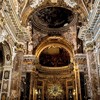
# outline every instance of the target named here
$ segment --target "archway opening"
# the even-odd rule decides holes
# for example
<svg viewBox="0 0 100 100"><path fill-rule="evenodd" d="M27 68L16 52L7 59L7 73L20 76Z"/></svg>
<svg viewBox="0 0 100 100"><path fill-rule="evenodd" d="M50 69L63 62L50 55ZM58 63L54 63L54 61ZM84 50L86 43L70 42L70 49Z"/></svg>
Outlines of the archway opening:
<svg viewBox="0 0 100 100"><path fill-rule="evenodd" d="M3 72L3 64L4 60L2 59L4 59L3 54L3 47L1 42L0 44L0 91L1 89L2 78Z"/></svg>
<svg viewBox="0 0 100 100"><path fill-rule="evenodd" d="M1 43L0 44L0 66L4 65L3 64L3 47Z"/></svg>

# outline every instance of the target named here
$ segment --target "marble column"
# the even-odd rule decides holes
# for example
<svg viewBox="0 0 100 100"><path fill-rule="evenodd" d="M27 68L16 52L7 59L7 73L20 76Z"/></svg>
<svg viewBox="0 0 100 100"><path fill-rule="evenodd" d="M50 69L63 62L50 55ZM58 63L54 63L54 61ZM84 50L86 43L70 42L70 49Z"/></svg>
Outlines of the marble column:
<svg viewBox="0 0 100 100"><path fill-rule="evenodd" d="M88 86L88 90L87 88L88 92L88 96L90 99L91 100L97 100L98 95L97 92L97 86L98 88L97 84L98 86L97 77L97 68L96 63L97 63L96 61L96 57L94 53L94 46L91 42L90 44L88 44L86 48L87 62L88 78L88 84L87 82Z"/></svg>
<svg viewBox="0 0 100 100"><path fill-rule="evenodd" d="M78 81L79 79L79 84L78 89L79 87L80 98L82 99L81 86L81 82L80 84L81 78L80 77L80 73L84 73L85 80L87 80L86 76L87 74L87 70L86 69L87 65L86 58L86 54L77 54L76 53L75 58L77 65L79 72L78 70L79 74L78 72L79 76L79 77ZM87 98L87 86L85 85L87 85L84 81L85 90L84 99Z"/></svg>

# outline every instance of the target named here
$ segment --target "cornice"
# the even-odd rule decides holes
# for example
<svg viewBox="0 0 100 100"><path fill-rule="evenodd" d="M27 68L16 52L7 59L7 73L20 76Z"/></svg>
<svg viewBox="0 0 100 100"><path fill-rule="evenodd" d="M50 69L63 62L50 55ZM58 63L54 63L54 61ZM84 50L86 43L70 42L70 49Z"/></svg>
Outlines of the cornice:
<svg viewBox="0 0 100 100"><path fill-rule="evenodd" d="M11 6L13 5L10 0L7 0L3 2L3 5L2 10L5 18L6 24L8 24L9 29L11 30L13 35L16 40L16 41L20 41L20 42L24 41L24 37L28 36L26 35L26 31L28 30L23 29L25 28L21 26L20 19L18 19L18 16L15 12L13 7Z"/></svg>
<svg viewBox="0 0 100 100"><path fill-rule="evenodd" d="M100 8L99 10L100 6L100 0L95 0L93 7L93 8L90 13L88 20L89 20L88 25L88 30L93 31L98 18L100 14Z"/></svg>
<svg viewBox="0 0 100 100"><path fill-rule="evenodd" d="M62 74L66 73L67 71L67 74L70 74L72 70L73 72L74 67L70 64L68 66L56 67L47 67L39 65L37 65L37 69L39 73L43 73L46 74L44 73L49 74L58 74L56 73L60 74L59 73Z"/></svg>
<svg viewBox="0 0 100 100"><path fill-rule="evenodd" d="M94 43L95 45L94 41L91 41L85 44L85 48L86 52L91 51L93 51L95 46Z"/></svg>
<svg viewBox="0 0 100 100"><path fill-rule="evenodd" d="M86 63L86 54L76 54L75 57L76 62L80 65L85 65Z"/></svg>
<svg viewBox="0 0 100 100"><path fill-rule="evenodd" d="M87 27L86 26L82 26L82 28L81 26L78 34L78 38L82 39L80 40L85 40L85 36L87 32Z"/></svg>
<svg viewBox="0 0 100 100"><path fill-rule="evenodd" d="M59 74L59 73L55 75L51 75L43 74L39 73L38 76L39 78L44 79L51 79L49 78L53 79L55 77L61 79L72 79L70 78L74 79L74 77L75 77L73 73L71 74L69 74L65 75L67 74L63 75Z"/></svg>
<svg viewBox="0 0 100 100"><path fill-rule="evenodd" d="M77 59L86 59L86 54L76 54L75 57Z"/></svg>

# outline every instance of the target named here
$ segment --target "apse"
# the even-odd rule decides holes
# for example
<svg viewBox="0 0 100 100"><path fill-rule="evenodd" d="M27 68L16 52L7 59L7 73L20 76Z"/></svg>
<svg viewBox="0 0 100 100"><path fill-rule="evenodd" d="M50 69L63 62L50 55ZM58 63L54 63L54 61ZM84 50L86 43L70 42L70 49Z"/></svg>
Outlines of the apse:
<svg viewBox="0 0 100 100"><path fill-rule="evenodd" d="M69 54L64 48L56 47L47 47L49 48L45 48L41 53L39 57L39 61L42 66L49 67L58 67L67 66L70 62L70 58Z"/></svg>

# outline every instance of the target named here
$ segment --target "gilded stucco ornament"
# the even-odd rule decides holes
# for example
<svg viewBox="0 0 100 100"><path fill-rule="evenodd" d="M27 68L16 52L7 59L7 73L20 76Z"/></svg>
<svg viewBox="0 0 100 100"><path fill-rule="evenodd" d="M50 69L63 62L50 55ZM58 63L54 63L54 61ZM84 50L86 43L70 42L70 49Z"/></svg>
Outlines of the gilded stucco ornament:
<svg viewBox="0 0 100 100"><path fill-rule="evenodd" d="M49 85L47 90L48 94L51 98L54 97L54 98L62 96L64 91L63 90L61 85L57 84L52 84L50 87Z"/></svg>
<svg viewBox="0 0 100 100"><path fill-rule="evenodd" d="M19 43L15 43L16 48L15 49L16 52L20 51L18 52L24 52L24 48L25 49L23 44Z"/></svg>

